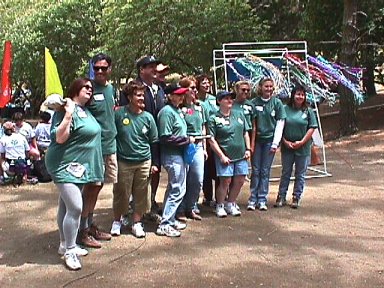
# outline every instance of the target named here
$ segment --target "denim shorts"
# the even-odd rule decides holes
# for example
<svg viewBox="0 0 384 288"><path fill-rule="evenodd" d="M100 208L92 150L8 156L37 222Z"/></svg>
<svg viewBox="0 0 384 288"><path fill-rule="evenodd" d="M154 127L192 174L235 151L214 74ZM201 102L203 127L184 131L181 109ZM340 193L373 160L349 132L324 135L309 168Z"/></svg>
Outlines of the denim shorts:
<svg viewBox="0 0 384 288"><path fill-rule="evenodd" d="M217 155L214 156L215 159L216 173L218 177L228 177L240 175L248 175L248 163L245 159L234 162L227 165L226 165L222 163Z"/></svg>

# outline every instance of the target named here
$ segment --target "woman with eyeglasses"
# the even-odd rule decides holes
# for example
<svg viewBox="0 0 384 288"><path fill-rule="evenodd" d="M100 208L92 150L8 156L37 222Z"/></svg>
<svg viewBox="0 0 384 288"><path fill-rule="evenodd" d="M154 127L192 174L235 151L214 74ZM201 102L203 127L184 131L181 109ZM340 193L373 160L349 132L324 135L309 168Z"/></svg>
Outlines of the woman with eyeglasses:
<svg viewBox="0 0 384 288"><path fill-rule="evenodd" d="M71 270L76 270L81 269L81 264L78 257L87 255L89 251L76 246L76 239L78 232L83 203L82 194L82 188L84 184L102 181L104 175L102 154L101 147L101 129L99 125L87 108L87 104L91 101L93 90L91 80L87 78L78 78L70 85L65 105L62 110L56 111L52 119L51 132L51 143L47 151L45 158L46 167L54 182L59 191L59 195L57 219L60 235L60 244L58 252L60 255L64 255L65 264Z"/></svg>
<svg viewBox="0 0 384 288"><path fill-rule="evenodd" d="M228 215L235 216L240 216L241 212L239 207L236 202L241 189L244 183L246 175L248 174L248 165L247 161L251 156L249 135L247 132L249 128L243 113L234 111L232 109L234 98L233 93L226 91L220 91L216 97L219 104L219 111L209 119L209 132L212 137L209 141L213 151L215 153L214 157L216 168L217 177L219 178L219 185L216 191L216 216L220 218L225 217Z"/></svg>
<svg viewBox="0 0 384 288"><path fill-rule="evenodd" d="M261 211L267 211L267 199L269 191L269 184L270 172L274 157L281 140L286 115L284 107L280 99L273 95L274 89L274 81L270 78L264 78L259 83L257 89L258 97L254 98L253 102L255 109L255 125L252 134L253 155L251 160L252 166L250 189L251 194L248 203L247 210L253 211L257 208Z"/></svg>
<svg viewBox="0 0 384 288"><path fill-rule="evenodd" d="M251 94L251 87L248 81L239 81L235 83L234 90L236 94L236 99L235 97L232 109L234 111L242 112L244 115L250 128L251 130L253 126L254 116L254 107L252 103L249 99L249 98Z"/></svg>
<svg viewBox="0 0 384 288"><path fill-rule="evenodd" d="M295 177L292 200L291 207L295 209L299 207L305 184L305 175L310 157L310 153L312 140L312 135L314 131L318 126L314 111L307 105L305 88L297 84L291 92L291 97L285 108L287 116L284 127L281 150L282 173L279 186L279 190L276 202L275 207L281 207L286 205L286 197L293 168L295 164Z"/></svg>
<svg viewBox="0 0 384 288"><path fill-rule="evenodd" d="M202 220L196 203L198 200L200 191L202 187L204 174L204 161L207 157L205 140L195 140L195 152L187 167L186 186L186 193L178 210L177 215L178 220L185 221L187 218L195 220ZM187 88L190 90L185 94L181 110L184 116L185 121L187 125L187 135L197 137L206 135L204 110L197 98L196 79L192 77L184 77L179 83L180 87Z"/></svg>

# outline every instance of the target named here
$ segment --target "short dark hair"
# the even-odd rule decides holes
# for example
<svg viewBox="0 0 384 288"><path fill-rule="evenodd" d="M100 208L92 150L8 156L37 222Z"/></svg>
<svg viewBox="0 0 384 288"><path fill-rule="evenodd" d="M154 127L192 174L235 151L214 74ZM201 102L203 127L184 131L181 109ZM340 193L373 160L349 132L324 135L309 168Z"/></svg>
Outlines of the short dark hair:
<svg viewBox="0 0 384 288"><path fill-rule="evenodd" d="M95 55L92 58L92 65L93 65L99 61L106 60L108 64L108 66L111 66L112 62L112 61L111 57L104 53L99 53Z"/></svg>
<svg viewBox="0 0 384 288"><path fill-rule="evenodd" d="M78 78L73 81L70 86L68 90L68 98L72 99L76 96L78 95L81 90L86 84L87 82L91 82L92 83L91 79L90 79L86 77L81 77L83 78Z"/></svg>
<svg viewBox="0 0 384 288"><path fill-rule="evenodd" d="M51 114L45 111L41 111L40 110L39 115L41 119L44 123L49 123L49 122L51 118Z"/></svg>
<svg viewBox="0 0 384 288"><path fill-rule="evenodd" d="M198 90L199 90L201 83L206 79L210 81L211 81L210 77L206 74L201 74L199 75L198 75L195 77L196 81L196 85Z"/></svg>
<svg viewBox="0 0 384 288"><path fill-rule="evenodd" d="M24 119L24 114L21 112L17 112L12 115L12 120L16 122L17 121L23 121Z"/></svg>
<svg viewBox="0 0 384 288"><path fill-rule="evenodd" d="M301 107L302 110L304 110L308 107L307 100L306 90L302 85L298 84L296 84L292 90L291 92L291 96L287 104L288 106L293 107L294 107L294 98L295 94L299 91L304 92L305 98L303 103Z"/></svg>
<svg viewBox="0 0 384 288"><path fill-rule="evenodd" d="M122 90L123 95L125 95L129 103L129 97L132 97L137 90L142 91L146 90L145 89L145 87L142 82L141 82L137 80L133 80L126 84L125 84Z"/></svg>

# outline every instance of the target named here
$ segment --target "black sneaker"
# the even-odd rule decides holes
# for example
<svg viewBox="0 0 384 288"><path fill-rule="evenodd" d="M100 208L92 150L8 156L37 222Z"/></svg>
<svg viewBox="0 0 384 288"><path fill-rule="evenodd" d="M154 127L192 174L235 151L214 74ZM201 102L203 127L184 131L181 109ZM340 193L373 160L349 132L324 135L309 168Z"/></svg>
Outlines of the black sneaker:
<svg viewBox="0 0 384 288"><path fill-rule="evenodd" d="M286 199L279 196L277 196L276 203L274 205L275 208L280 208L286 205L287 204Z"/></svg>
<svg viewBox="0 0 384 288"><path fill-rule="evenodd" d="M293 197L292 201L291 208L296 209L300 208L299 207L300 198L299 200L299 198Z"/></svg>

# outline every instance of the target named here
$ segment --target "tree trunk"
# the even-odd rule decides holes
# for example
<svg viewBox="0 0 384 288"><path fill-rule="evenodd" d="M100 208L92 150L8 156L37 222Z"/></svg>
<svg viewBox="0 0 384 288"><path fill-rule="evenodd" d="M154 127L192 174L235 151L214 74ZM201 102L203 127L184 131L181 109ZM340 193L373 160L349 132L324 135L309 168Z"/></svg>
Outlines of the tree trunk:
<svg viewBox="0 0 384 288"><path fill-rule="evenodd" d="M348 66L352 67L355 65L357 50L357 39L358 33L356 17L356 13L358 9L358 0L344 0L343 30L342 33L342 43L341 48L340 61ZM357 107L354 96L350 90L343 86L339 85L338 91L340 95L340 127L339 129L340 135L350 135L357 132L357 118L356 113Z"/></svg>
<svg viewBox="0 0 384 288"><path fill-rule="evenodd" d="M361 49L362 54L363 64L366 69L364 72L363 77L363 86L368 97L369 96L373 96L377 95L374 81L374 73L375 65L374 56L375 58L374 52L374 48L373 46L368 44L365 49Z"/></svg>

